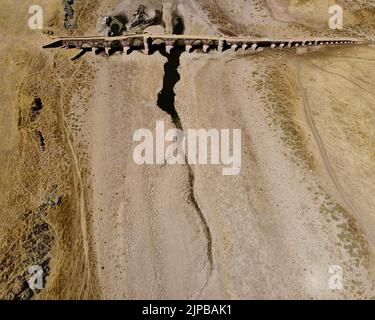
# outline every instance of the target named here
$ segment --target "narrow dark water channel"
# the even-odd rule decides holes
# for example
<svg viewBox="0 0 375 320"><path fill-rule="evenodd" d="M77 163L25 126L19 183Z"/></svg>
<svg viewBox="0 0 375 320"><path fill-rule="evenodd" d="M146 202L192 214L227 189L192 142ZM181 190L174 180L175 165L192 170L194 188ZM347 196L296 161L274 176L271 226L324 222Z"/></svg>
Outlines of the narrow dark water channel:
<svg viewBox="0 0 375 320"><path fill-rule="evenodd" d="M168 113L171 117L174 124L177 128L182 130L181 122L178 114L175 108L175 94L174 90L176 85L180 79L180 75L178 71L178 67L180 66L180 57L184 50L180 48L175 48L169 55L166 51L164 47L159 50L161 54L168 59L167 63L164 65L164 69L163 88L158 94L157 104L159 108Z"/></svg>
<svg viewBox="0 0 375 320"><path fill-rule="evenodd" d="M181 55L185 50L182 48L177 47L172 49L169 55L164 48L160 48L160 53L168 59L164 66L163 88L158 94L157 104L159 108L170 115L173 123L177 129L183 130L180 118L175 107L175 86L181 78L178 69L180 65L180 59ZM190 164L188 164L186 155L186 160L188 172L189 188L189 200L197 213L203 227L207 242L207 256L210 266L210 273L213 269L212 236L211 231L205 218L200 208L196 198L194 189L195 177L194 172Z"/></svg>

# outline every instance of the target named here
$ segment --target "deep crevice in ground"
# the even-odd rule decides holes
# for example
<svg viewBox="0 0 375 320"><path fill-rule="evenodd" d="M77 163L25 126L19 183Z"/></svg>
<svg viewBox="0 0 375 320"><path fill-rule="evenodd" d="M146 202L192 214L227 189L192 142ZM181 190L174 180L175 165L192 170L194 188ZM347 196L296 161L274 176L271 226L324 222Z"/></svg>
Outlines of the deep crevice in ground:
<svg viewBox="0 0 375 320"><path fill-rule="evenodd" d="M180 65L180 57L183 52L183 50L179 48L172 50L169 55L164 48L160 48L160 52L163 56L167 58L167 62L164 66L164 71L163 86L162 90L158 93L158 97L157 104L161 110L168 113L171 117L174 124L176 128L183 130L181 123L180 118L175 108L175 95L174 88L177 83L180 79L180 76L178 72L178 68Z"/></svg>
<svg viewBox="0 0 375 320"><path fill-rule="evenodd" d="M175 107L175 95L174 88L180 79L180 75L177 68L180 66L180 58L185 49L177 48L172 49L169 55L163 47L159 50L163 56L167 58L167 62L164 66L163 88L158 94L157 104L159 108L170 115L173 123L177 129L183 130L180 118ZM200 208L195 195L194 188L195 177L194 172L190 164L189 165L186 157L184 162L187 163L189 184L189 200L196 211L202 224L207 241L207 254L210 265L210 272L212 272L213 266L212 241L212 234L207 222Z"/></svg>

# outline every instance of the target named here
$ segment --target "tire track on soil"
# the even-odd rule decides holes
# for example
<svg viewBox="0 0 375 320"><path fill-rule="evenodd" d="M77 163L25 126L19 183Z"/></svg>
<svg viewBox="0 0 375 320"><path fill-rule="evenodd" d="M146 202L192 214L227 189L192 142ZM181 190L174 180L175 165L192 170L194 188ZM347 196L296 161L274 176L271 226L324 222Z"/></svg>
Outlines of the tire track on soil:
<svg viewBox="0 0 375 320"><path fill-rule="evenodd" d="M320 134L316 126L314 118L313 118L308 98L307 90L303 85L301 74L301 67L298 62L297 69L297 75L298 85L300 89L303 102L303 106L306 119L309 127L313 135L314 140L318 146L319 152L323 160L324 166L331 180L343 201L346 206L357 219L358 222L362 222L359 218L358 212L349 196L347 194L338 178L336 173L332 165ZM367 235L370 235L369 231L363 223L360 223L361 226L365 231ZM325 71L325 70L313 64L317 69L321 71ZM326 71L330 74L333 74L337 76L341 76L334 73ZM371 237L367 238L371 241ZM346 80L351 81L344 77Z"/></svg>

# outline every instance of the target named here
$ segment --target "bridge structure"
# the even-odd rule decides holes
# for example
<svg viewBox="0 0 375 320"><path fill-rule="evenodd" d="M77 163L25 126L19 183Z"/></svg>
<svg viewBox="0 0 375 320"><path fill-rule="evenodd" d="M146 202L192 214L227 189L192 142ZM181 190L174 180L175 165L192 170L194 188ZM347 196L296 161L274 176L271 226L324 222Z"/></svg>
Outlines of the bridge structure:
<svg viewBox="0 0 375 320"><path fill-rule="evenodd" d="M255 50L266 47L271 48L285 48L315 46L362 44L366 41L365 39L345 37L347 38L326 38L322 37L300 38L266 38L211 36L178 35L170 34L147 34L134 34L112 37L89 36L85 37L65 37L57 38L51 43L42 47L45 48L72 48L90 51L91 50L96 53L104 51L108 54L113 51L121 51L127 54L133 51L142 51L146 54L152 53L154 48L165 47L166 52L170 53L172 49L177 48L183 49L189 53L196 49L202 49L204 53L213 50L217 50L221 52L229 49L235 51L240 48L244 50Z"/></svg>

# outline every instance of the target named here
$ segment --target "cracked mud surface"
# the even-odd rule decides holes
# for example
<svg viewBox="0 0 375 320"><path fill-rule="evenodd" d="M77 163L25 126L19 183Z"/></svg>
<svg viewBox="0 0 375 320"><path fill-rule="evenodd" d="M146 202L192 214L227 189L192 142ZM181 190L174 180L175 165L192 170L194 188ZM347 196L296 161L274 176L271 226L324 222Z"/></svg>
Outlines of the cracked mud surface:
<svg viewBox="0 0 375 320"><path fill-rule="evenodd" d="M203 53L156 52L149 56L138 52L127 55L85 55L71 62L71 51L41 51L40 46L49 40L44 34L25 33L22 13L17 16L5 15L0 18L1 27L14 26L0 46L2 79L4 108L0 109L1 133L8 138L1 143L0 171L6 179L1 180L0 253L0 298L78 298L173 299L200 298L265 299L374 298L375 171L374 146L374 47L368 46L324 49L302 53L287 49L283 51ZM324 29L323 13L329 1L311 1L308 7L301 2L275 1L255 1L197 0L177 3L178 13L183 19L177 31L187 34L274 36L333 35ZM180 165L136 165L133 159L133 133L140 128L155 130L155 122L164 121L165 129L214 128L240 128L242 132L242 168L239 176L222 176L220 166ZM88 0L74 3L74 27L68 34L95 34L102 16L113 13L131 15L141 2L160 10L161 1ZM347 25L340 35L356 36L374 30L372 10L338 0L350 14ZM46 289L33 296L25 292L26 269L30 263L40 263L47 272ZM64 9L59 1L44 1L49 27L56 35L64 32ZM328 286L329 268L334 265L342 266L344 290L332 291ZM22 46L14 46L12 35L24 34ZM306 13L315 4L320 7L306 20ZM12 11L13 1L5 0L4 10ZM37 210L52 199L60 199L54 205ZM56 183L60 194L49 197ZM26 0L18 12L28 12ZM40 97L43 105L35 104L35 97Z"/></svg>

